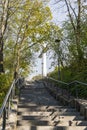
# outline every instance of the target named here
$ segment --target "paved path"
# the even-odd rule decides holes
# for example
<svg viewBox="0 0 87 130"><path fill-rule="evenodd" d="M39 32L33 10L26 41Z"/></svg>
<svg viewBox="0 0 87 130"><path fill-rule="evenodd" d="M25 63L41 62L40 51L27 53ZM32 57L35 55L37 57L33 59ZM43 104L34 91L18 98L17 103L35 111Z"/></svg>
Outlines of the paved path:
<svg viewBox="0 0 87 130"><path fill-rule="evenodd" d="M28 85L24 88L21 91L20 100L18 106L18 115L17 126L17 130L75 130L87 130L87 122L86 120L85 122L83 117L79 115L79 113L75 111L75 109L70 108L66 106L63 106L57 101L52 97L42 84L43 83L33 83L29 85Z"/></svg>

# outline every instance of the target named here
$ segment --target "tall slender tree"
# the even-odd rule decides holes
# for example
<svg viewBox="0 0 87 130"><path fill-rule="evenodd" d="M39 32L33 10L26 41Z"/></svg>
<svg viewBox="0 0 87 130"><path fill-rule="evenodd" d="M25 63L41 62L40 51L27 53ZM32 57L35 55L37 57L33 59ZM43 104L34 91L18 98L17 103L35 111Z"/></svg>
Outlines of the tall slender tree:
<svg viewBox="0 0 87 130"><path fill-rule="evenodd" d="M2 13L0 23L1 23L0 30L0 73L3 73L4 72L3 61L3 51L4 41L3 40L5 32L7 27L8 17L8 12L9 8L8 10L9 2L9 0L3 0L2 3Z"/></svg>
<svg viewBox="0 0 87 130"><path fill-rule="evenodd" d="M75 57L77 61L78 65L80 65L78 64L84 61L84 52L82 48L82 35L81 35L83 30L82 29L82 24L83 16L85 13L84 14L85 10L84 12L84 6L85 8L87 4L87 1L79 0L73 0L75 1L68 0L64 0L61 2L65 3L65 4L67 11L68 17L67 22L69 20L73 30L73 38L75 42L76 48L76 56ZM57 3L62 1L60 1L60 0L56 0ZM85 6L84 5L85 3Z"/></svg>

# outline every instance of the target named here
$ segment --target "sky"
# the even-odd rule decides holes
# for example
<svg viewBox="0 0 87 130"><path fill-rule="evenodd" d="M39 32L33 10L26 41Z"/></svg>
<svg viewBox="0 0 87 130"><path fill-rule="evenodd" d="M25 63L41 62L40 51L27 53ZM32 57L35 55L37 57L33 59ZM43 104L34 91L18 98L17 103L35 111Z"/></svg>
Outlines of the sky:
<svg viewBox="0 0 87 130"><path fill-rule="evenodd" d="M64 10L66 10L64 8L66 7L60 8L64 5L62 4L63 5L57 4L56 5L54 1L56 0L50 0L49 4L47 5L50 7L53 17L52 21L56 24L61 27L62 24L61 24L64 20L66 17ZM33 76L40 74L42 74L42 59L37 57L37 56L36 54L37 59L35 60L37 61L36 64L36 65L33 69L34 72L29 75L30 80ZM47 56L47 73L48 73L54 70L55 67L51 67L51 63L53 62L52 58L51 60L49 56ZM50 56L52 55L51 53Z"/></svg>
<svg viewBox="0 0 87 130"><path fill-rule="evenodd" d="M54 2L58 0L50 0L49 4L47 5L50 7L53 17L52 21L56 24L61 28L62 26L63 21L67 20L67 9L64 3L61 1L61 5L60 3L55 4L57 3ZM34 69L34 73L33 73L30 75L31 77L35 75L42 74L42 60L37 58L37 65ZM48 72L53 71L54 68L53 67L51 68L52 59L51 61L48 56L47 58L47 72L50 73ZM75 11L78 9L75 7L78 7L74 5L76 4L72 3L76 1L77 0L70 0L70 1L74 7ZM86 2L85 0L85 4L87 4ZM49 69L50 68L52 69Z"/></svg>
<svg viewBox="0 0 87 130"><path fill-rule="evenodd" d="M66 7L64 6L65 4L63 2L59 3L54 2L58 0L50 0L49 5L50 8L52 13L53 17L52 21L57 24L59 24L57 25L61 27L62 23L66 18Z"/></svg>

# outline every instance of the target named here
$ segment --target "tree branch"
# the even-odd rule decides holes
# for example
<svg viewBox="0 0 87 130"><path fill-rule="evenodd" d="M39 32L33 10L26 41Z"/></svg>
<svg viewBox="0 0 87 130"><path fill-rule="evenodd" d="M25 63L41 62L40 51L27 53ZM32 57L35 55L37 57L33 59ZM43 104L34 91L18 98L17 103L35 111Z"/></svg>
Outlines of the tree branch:
<svg viewBox="0 0 87 130"><path fill-rule="evenodd" d="M74 15L77 21L77 16L75 11L73 7L72 8L71 4L69 0L69 5L74 14Z"/></svg>
<svg viewBox="0 0 87 130"><path fill-rule="evenodd" d="M65 0L65 1L69 15L70 20L74 30L75 33L76 29L72 18L69 7L67 0Z"/></svg>

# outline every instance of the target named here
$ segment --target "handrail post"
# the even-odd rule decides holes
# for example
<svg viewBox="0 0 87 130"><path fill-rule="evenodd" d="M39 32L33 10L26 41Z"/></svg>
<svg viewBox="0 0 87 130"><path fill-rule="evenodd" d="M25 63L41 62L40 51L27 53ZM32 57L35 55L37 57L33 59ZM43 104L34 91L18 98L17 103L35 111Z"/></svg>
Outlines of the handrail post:
<svg viewBox="0 0 87 130"><path fill-rule="evenodd" d="M7 109L7 115L6 113L7 118L9 118L10 106L10 98L9 96L8 101L7 106L8 104Z"/></svg>
<svg viewBox="0 0 87 130"><path fill-rule="evenodd" d="M14 83L13 92L13 97L15 97L15 85Z"/></svg>
<svg viewBox="0 0 87 130"><path fill-rule="evenodd" d="M2 130L5 130L6 124L6 108L4 108L3 115L3 119Z"/></svg>
<svg viewBox="0 0 87 130"><path fill-rule="evenodd" d="M78 100L78 88L77 83L75 83L75 87L76 93L76 97Z"/></svg>
<svg viewBox="0 0 87 130"><path fill-rule="evenodd" d="M62 91L62 97L63 95L63 88L61 89Z"/></svg>
<svg viewBox="0 0 87 130"><path fill-rule="evenodd" d="M70 99L70 93L71 95L70 88L70 84L68 84L67 87L68 95L68 99Z"/></svg>

